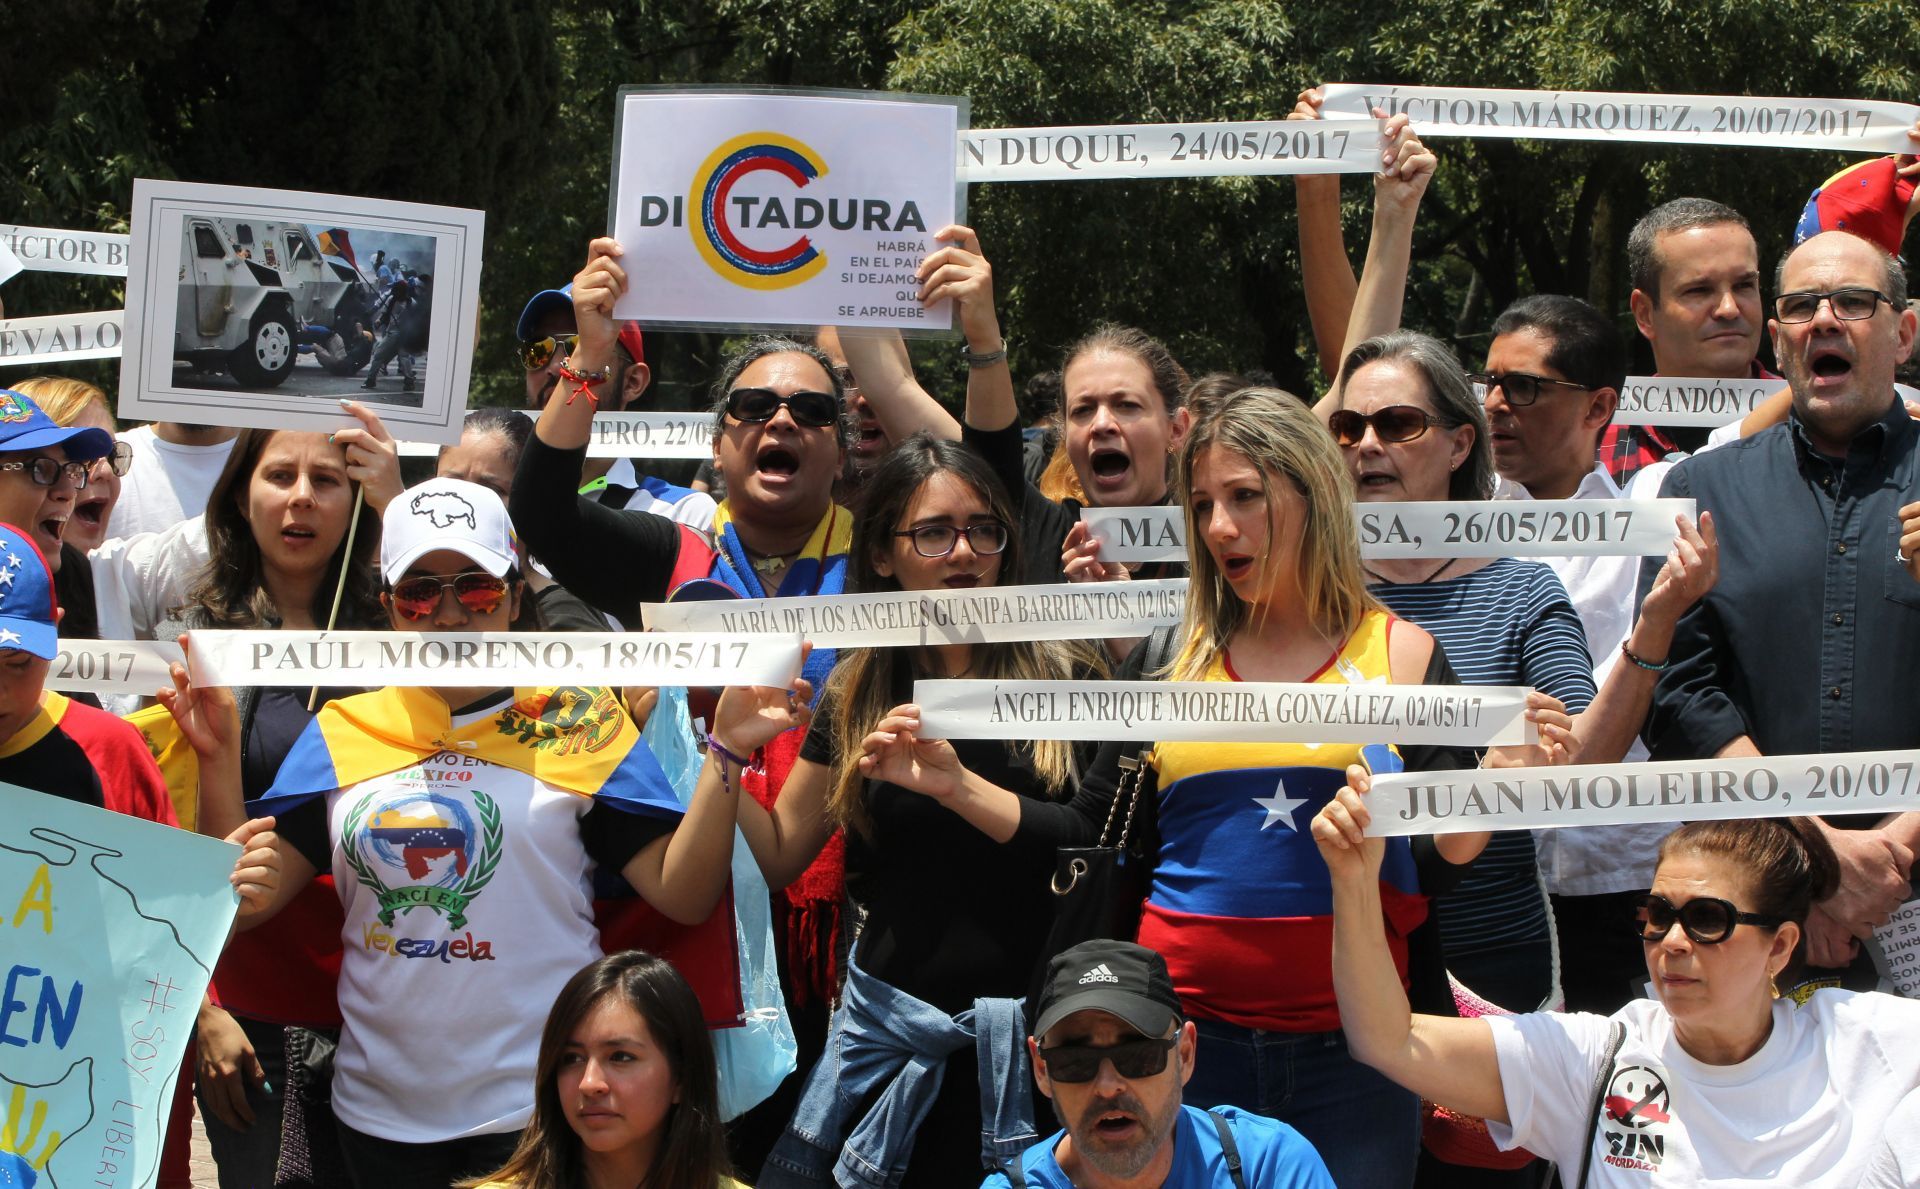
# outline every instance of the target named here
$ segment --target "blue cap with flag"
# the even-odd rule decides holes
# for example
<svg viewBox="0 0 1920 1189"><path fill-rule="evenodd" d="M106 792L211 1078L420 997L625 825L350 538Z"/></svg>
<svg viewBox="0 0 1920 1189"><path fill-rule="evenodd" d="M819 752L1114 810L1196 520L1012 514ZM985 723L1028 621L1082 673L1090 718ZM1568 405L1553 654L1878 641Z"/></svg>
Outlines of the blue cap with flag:
<svg viewBox="0 0 1920 1189"><path fill-rule="evenodd" d="M114 437L104 429L85 427L63 427L51 419L29 397L10 389L0 389L0 452L12 452L63 445L68 459L82 461L105 457L113 451Z"/></svg>
<svg viewBox="0 0 1920 1189"><path fill-rule="evenodd" d="M13 525L0 523L0 650L17 649L50 661L58 651L56 603L51 573L41 553L27 534Z"/></svg>

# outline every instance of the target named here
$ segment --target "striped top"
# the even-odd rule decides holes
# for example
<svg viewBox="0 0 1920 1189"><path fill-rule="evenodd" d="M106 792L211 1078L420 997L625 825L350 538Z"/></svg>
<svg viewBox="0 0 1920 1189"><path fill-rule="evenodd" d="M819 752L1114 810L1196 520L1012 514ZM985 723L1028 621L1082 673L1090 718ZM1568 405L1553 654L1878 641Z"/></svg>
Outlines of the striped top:
<svg viewBox="0 0 1920 1189"><path fill-rule="evenodd" d="M1596 694L1584 629L1561 581L1547 565L1504 558L1456 579L1428 583L1372 585L1369 592L1397 614L1426 630L1439 642L1463 685L1529 685L1562 700L1571 714L1584 710ZM1479 958L1512 960L1521 951L1539 954L1538 983L1544 996L1551 974L1550 925L1531 835L1525 831L1497 832L1472 870L1454 891L1434 901L1448 968L1463 984L1475 989L1474 971ZM1500 1003L1510 1010L1533 1010L1538 1003Z"/></svg>

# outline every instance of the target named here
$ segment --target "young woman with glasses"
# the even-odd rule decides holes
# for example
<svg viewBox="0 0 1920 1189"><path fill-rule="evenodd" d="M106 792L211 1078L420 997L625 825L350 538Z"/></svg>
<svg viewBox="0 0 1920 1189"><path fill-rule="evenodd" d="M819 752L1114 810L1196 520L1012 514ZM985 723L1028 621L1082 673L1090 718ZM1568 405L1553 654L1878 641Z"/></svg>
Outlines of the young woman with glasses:
<svg viewBox="0 0 1920 1189"><path fill-rule="evenodd" d="M1031 806L1060 800L1072 791L1073 746L1060 742L927 739L910 698L916 678L1085 679L1096 675L1091 653L1059 642L940 644L921 648L846 648L812 715L774 690L728 689L715 715L715 745L744 757L780 731L806 726L806 742L770 813L743 799L741 826L771 886L793 880L837 829L846 828L847 892L865 915L847 973L850 1006L871 1003L877 995L911 1005L943 1022L987 999L1014 1000L1025 994L1051 919L1048 888L1055 847L1044 840L1010 841ZM873 470L854 530L851 592L972 590L1014 583L1023 546L1003 485L971 449L918 432L898 445ZM995 1111L982 1111L1009 1087L981 1084L974 1045L932 1055L944 1076L930 1114L904 1142L912 1146L904 1184L977 1186L983 1117L991 1129ZM824 1102L848 1066L864 1025L857 1006L842 1007L826 1057L815 1068L790 1131L756 1183L786 1185L797 1167L830 1168L855 1117L826 1118ZM861 1092L893 1079L876 1077Z"/></svg>
<svg viewBox="0 0 1920 1189"><path fill-rule="evenodd" d="M1890 995L1823 989L1798 1005L1775 990L1803 954L1803 925L1811 903L1832 893L1840 876L1836 858L1813 824L1779 819L1705 821L1682 826L1663 841L1651 890L1619 926L1641 937L1654 998L1635 1000L1609 1018L1587 1013L1539 1013L1503 1018L1460 1019L1413 1014L1395 981L1379 920L1378 873L1385 844L1363 834L1371 819L1368 775L1350 768L1347 785L1312 824L1333 881L1334 978L1347 1042L1356 1056L1409 1090L1450 1109L1487 1119L1496 1143L1527 1148L1556 1162L1569 1189L1727 1184L1856 1185L1881 1144L1892 1110L1920 1079L1920 1004Z"/></svg>
<svg viewBox="0 0 1920 1189"><path fill-rule="evenodd" d="M332 875L343 919L339 1006L344 1022L330 1096L347 1171L355 1186L439 1187L497 1166L511 1153L532 1110L539 1021L523 1005L550 1000L573 970L601 956L591 903L596 872L620 876L661 913L683 925L706 920L726 887L739 778L709 761L685 810L610 690L596 688L499 689L483 687L388 687L326 705L291 746L261 804L274 807L285 878L276 905L284 905L324 871ZM382 627L401 632L464 633L508 631L522 595L506 508L491 490L459 480L434 478L388 503L380 537Z"/></svg>

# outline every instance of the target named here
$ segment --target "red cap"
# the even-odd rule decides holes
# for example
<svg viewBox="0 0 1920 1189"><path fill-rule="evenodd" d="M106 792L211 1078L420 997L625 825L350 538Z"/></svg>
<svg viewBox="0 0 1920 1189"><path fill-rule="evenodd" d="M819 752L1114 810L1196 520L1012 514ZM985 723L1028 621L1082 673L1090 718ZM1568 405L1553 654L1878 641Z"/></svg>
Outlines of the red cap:
<svg viewBox="0 0 1920 1189"><path fill-rule="evenodd" d="M1892 255L1900 255L1908 208L1916 188L1916 179L1898 176L1896 158L1882 157L1855 164L1832 176L1810 196L1794 232L1796 244L1826 231L1845 230L1874 243Z"/></svg>

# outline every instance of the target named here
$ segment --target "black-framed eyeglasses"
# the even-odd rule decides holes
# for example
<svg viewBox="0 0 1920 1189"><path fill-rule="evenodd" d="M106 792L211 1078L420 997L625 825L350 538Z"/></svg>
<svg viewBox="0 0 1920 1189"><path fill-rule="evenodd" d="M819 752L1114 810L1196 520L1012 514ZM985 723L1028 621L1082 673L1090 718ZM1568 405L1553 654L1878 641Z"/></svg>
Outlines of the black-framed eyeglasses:
<svg viewBox="0 0 1920 1189"><path fill-rule="evenodd" d="M1784 324L1806 323L1814 318L1822 301L1828 302L1836 319L1849 321L1864 320L1872 317L1880 303L1894 304L1889 296L1871 288L1849 288L1826 292L1806 291L1779 294L1775 301L1775 319Z"/></svg>
<svg viewBox="0 0 1920 1189"><path fill-rule="evenodd" d="M1328 417L1328 426L1340 447L1356 446L1363 440L1368 426L1372 426L1375 435L1382 443L1403 443L1421 438L1432 425L1447 424L1440 418L1414 405L1385 406L1367 415L1348 409L1337 410Z"/></svg>
<svg viewBox="0 0 1920 1189"><path fill-rule="evenodd" d="M129 473L134 452L134 448L130 442L116 442L111 452L102 459L94 462L106 462L115 476L123 477Z"/></svg>
<svg viewBox="0 0 1920 1189"><path fill-rule="evenodd" d="M913 549L922 557L938 559L950 555L961 537L965 537L972 552L978 555L996 555L1004 551L1010 539L1010 528L1003 522L996 520L978 522L960 526L937 524L896 531L894 537L912 537Z"/></svg>
<svg viewBox="0 0 1920 1189"><path fill-rule="evenodd" d="M569 356L576 347L579 335L575 334L563 334L520 343L518 348L521 360L527 371L537 371L545 368L553 358L557 351L563 350Z"/></svg>
<svg viewBox="0 0 1920 1189"><path fill-rule="evenodd" d="M1177 1031L1174 1036L1163 1038L1141 1038L1107 1046L1063 1045L1040 1049L1050 1080L1065 1083L1085 1083L1097 1078L1102 1060L1111 1060L1118 1076L1128 1079L1139 1079L1158 1075L1166 1069L1171 1051L1179 1039Z"/></svg>
<svg viewBox="0 0 1920 1189"><path fill-rule="evenodd" d="M793 419L798 425L814 428L826 428L837 424L840 411L840 401L830 393L801 390L785 396L766 388L735 388L726 395L726 414L742 423L762 423L770 421L782 407L788 408Z"/></svg>
<svg viewBox="0 0 1920 1189"><path fill-rule="evenodd" d="M1519 407L1533 404L1541 394L1542 386L1547 385L1580 391L1591 391L1590 387L1579 383L1519 372L1503 373L1469 373L1468 378L1472 383L1482 386L1488 393L1496 386L1501 388L1509 405Z"/></svg>
<svg viewBox="0 0 1920 1189"><path fill-rule="evenodd" d="M1635 901L1634 931L1645 941L1656 942L1665 939L1677 919L1688 938L1699 944L1715 944L1725 941L1739 923L1774 929L1787 921L1783 916L1742 912L1731 902L1721 898L1696 897L1677 907L1661 895L1647 894Z"/></svg>
<svg viewBox="0 0 1920 1189"><path fill-rule="evenodd" d="M87 485L92 462L58 460L48 456L37 456L31 459L14 459L0 462L0 470L25 470L34 484L44 487L54 487L64 475L76 489L84 489Z"/></svg>

